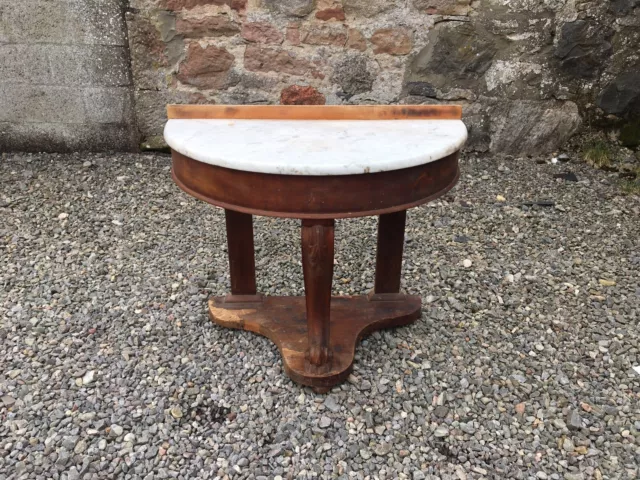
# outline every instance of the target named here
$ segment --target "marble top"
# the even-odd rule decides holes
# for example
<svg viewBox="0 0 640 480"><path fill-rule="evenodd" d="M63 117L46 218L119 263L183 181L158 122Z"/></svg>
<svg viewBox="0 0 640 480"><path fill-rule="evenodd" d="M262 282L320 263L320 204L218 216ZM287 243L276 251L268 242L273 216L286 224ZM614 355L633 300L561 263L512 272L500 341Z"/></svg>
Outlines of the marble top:
<svg viewBox="0 0 640 480"><path fill-rule="evenodd" d="M232 169L263 173L297 175L338 175L372 173L407 168L435 161L455 152L463 146L467 138L467 130L461 120L287 120L171 119L166 124L164 134L167 144L174 150L197 161Z"/></svg>

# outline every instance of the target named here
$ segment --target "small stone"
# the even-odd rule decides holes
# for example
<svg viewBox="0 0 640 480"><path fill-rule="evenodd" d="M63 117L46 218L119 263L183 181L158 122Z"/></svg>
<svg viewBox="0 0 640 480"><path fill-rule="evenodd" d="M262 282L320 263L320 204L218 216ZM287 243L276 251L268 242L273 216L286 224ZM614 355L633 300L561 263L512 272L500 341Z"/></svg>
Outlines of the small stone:
<svg viewBox="0 0 640 480"><path fill-rule="evenodd" d="M548 475L544 472L542 471L540 471L536 473L536 477L541 480L545 480L548 479Z"/></svg>
<svg viewBox="0 0 640 480"><path fill-rule="evenodd" d="M582 419L578 412L574 410L570 410L568 411L566 424L567 423L569 429L576 430L578 430L582 428Z"/></svg>
<svg viewBox="0 0 640 480"><path fill-rule="evenodd" d="M461 423L460 425L460 429L464 432L470 435L474 434L476 430L473 424L473 422L470 422L466 423Z"/></svg>
<svg viewBox="0 0 640 480"><path fill-rule="evenodd" d="M79 454L81 454L85 452L87 448L87 444L86 441L82 440L81 440L75 445L74 452L74 453Z"/></svg>
<svg viewBox="0 0 640 480"><path fill-rule="evenodd" d="M170 409L170 412L173 417L177 419L179 419L183 417L183 413L180 407L179 406L175 406Z"/></svg>
<svg viewBox="0 0 640 480"><path fill-rule="evenodd" d="M604 279L599 279L600 286L601 285L607 287L611 287L616 285L616 282L612 280Z"/></svg>
<svg viewBox="0 0 640 480"><path fill-rule="evenodd" d="M74 436L65 436L62 441L62 445L67 451L71 451L75 448L76 444L78 441L78 437Z"/></svg>
<svg viewBox="0 0 640 480"><path fill-rule="evenodd" d="M336 413L340 411L341 407L340 406L333 395L329 395L325 398L324 405L324 406L332 412Z"/></svg>
<svg viewBox="0 0 640 480"><path fill-rule="evenodd" d="M78 419L82 421L89 421L95 418L96 413L94 412L85 412L78 415Z"/></svg>
<svg viewBox="0 0 640 480"><path fill-rule="evenodd" d="M156 457L158 453L158 447L154 445L153 445L149 447L145 453L145 459L152 459Z"/></svg>
<svg viewBox="0 0 640 480"><path fill-rule="evenodd" d="M59 466L64 467L68 463L70 459L70 455L68 451L64 450L60 450L62 451L59 451L58 456L55 463Z"/></svg>
<svg viewBox="0 0 640 480"><path fill-rule="evenodd" d="M136 437L135 438L135 434L131 433L127 433L124 437L124 441L127 442L134 442Z"/></svg>
<svg viewBox="0 0 640 480"><path fill-rule="evenodd" d="M593 409L593 407L589 404L585 402L581 402L580 405L583 410L588 413L590 413Z"/></svg>
<svg viewBox="0 0 640 480"><path fill-rule="evenodd" d="M368 450L364 449L360 449L359 453L362 458L362 459L366 460L370 459L372 455L371 454Z"/></svg>
<svg viewBox="0 0 640 480"><path fill-rule="evenodd" d="M472 265L472 260L470 259L465 259L463 262L463 266L466 268L470 268Z"/></svg>
<svg viewBox="0 0 640 480"><path fill-rule="evenodd" d="M572 473L568 472L564 474L564 480L585 480L583 473Z"/></svg>
<svg viewBox="0 0 640 480"><path fill-rule="evenodd" d="M331 424L332 422L330 418L326 416L322 416L320 420L319 425L322 428L328 428Z"/></svg>
<svg viewBox="0 0 640 480"><path fill-rule="evenodd" d="M61 220L63 220L69 217L69 214L64 212L58 215L58 219Z"/></svg>
<svg viewBox="0 0 640 480"><path fill-rule="evenodd" d="M101 439L98 443L98 447L100 450L104 450L107 446L107 440L103 439Z"/></svg>
<svg viewBox="0 0 640 480"><path fill-rule="evenodd" d="M502 195L497 195L496 198L497 201L500 202L506 202L506 198Z"/></svg>
<svg viewBox="0 0 640 480"><path fill-rule="evenodd" d="M518 403L515 407L516 414L517 413L521 415L524 414L526 406L526 404L522 402L523 403Z"/></svg>
<svg viewBox="0 0 640 480"><path fill-rule="evenodd" d="M435 408L434 413L436 417L441 418L445 418L449 412L449 408L445 406L441 405Z"/></svg>
<svg viewBox="0 0 640 480"><path fill-rule="evenodd" d="M569 438L565 438L562 444L562 449L569 453L574 452L575 448L573 441Z"/></svg>
<svg viewBox="0 0 640 480"><path fill-rule="evenodd" d="M118 437L122 435L124 430L122 429L124 428L116 424L112 424L110 428L111 430L111 434L116 437Z"/></svg>
<svg viewBox="0 0 640 480"><path fill-rule="evenodd" d="M0 398L5 407L9 407L8 408L14 405L16 401L14 398L8 395L5 395Z"/></svg>
<svg viewBox="0 0 640 480"><path fill-rule="evenodd" d="M448 428L445 426L441 425L436 428L434 432L434 436L440 438L448 436L449 434Z"/></svg>
<svg viewBox="0 0 640 480"><path fill-rule="evenodd" d="M563 429L567 427L566 423L561 419L554 419L553 422L552 422L555 427L559 429Z"/></svg>
<svg viewBox="0 0 640 480"><path fill-rule="evenodd" d="M88 385L94 382L95 378L95 372L94 370L90 370L85 373L82 378L82 384L84 385Z"/></svg>
<svg viewBox="0 0 640 480"><path fill-rule="evenodd" d="M383 425L379 425L375 427L374 430L377 433L375 434L382 435L386 431L386 427Z"/></svg>
<svg viewBox="0 0 640 480"><path fill-rule="evenodd" d="M412 477L413 480L425 480L425 475L422 471L418 470L417 470L413 472Z"/></svg>
<svg viewBox="0 0 640 480"><path fill-rule="evenodd" d="M380 443L382 444L377 445L374 451L375 454L379 456L384 456L388 455L391 451L393 446L389 443Z"/></svg>

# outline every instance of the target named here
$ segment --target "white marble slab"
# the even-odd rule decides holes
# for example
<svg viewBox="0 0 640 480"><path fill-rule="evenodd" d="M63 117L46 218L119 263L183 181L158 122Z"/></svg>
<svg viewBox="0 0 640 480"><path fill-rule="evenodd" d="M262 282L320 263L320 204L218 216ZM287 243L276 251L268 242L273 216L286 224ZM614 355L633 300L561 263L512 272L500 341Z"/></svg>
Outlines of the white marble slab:
<svg viewBox="0 0 640 480"><path fill-rule="evenodd" d="M304 175L337 175L370 173L407 168L435 161L455 152L463 146L467 138L467 130L461 120L225 120L173 119L167 122L164 132L165 140L172 149L186 156L205 163L238 170L277 174Z"/></svg>

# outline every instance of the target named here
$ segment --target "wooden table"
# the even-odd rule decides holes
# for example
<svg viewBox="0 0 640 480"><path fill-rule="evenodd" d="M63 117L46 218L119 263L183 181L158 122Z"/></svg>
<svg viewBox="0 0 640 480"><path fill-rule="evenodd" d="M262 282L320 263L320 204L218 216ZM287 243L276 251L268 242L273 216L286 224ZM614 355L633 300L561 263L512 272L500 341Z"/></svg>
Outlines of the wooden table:
<svg viewBox="0 0 640 480"><path fill-rule="evenodd" d="M231 288L230 295L209 299L210 318L220 326L248 330L266 336L278 346L286 373L295 381L323 392L346 379L351 371L357 342L365 335L379 329L410 324L420 317L421 297L400 293L400 284L406 210L439 197L455 185L459 177L458 154L467 137L459 106L224 106L169 105L165 137L172 151L174 181L188 194L225 209ZM256 287L252 215L300 219L305 297L261 296ZM375 287L369 295L342 297L331 296L334 259L334 223L336 219L379 215Z"/></svg>

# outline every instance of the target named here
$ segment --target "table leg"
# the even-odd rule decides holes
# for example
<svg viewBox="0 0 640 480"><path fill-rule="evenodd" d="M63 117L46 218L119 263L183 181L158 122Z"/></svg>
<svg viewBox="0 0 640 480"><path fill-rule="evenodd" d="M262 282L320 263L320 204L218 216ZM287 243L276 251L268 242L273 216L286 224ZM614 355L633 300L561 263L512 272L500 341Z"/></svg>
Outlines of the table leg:
<svg viewBox="0 0 640 480"><path fill-rule="evenodd" d="M308 349L306 353L306 358L310 365L317 367L329 364L331 358L330 339L330 312L334 254L334 220L302 220L302 256L306 303L308 339Z"/></svg>
<svg viewBox="0 0 640 480"><path fill-rule="evenodd" d="M225 210L226 223L231 284L231 297L244 297L256 295L255 262L253 231L252 215L230 210Z"/></svg>
<svg viewBox="0 0 640 480"><path fill-rule="evenodd" d="M217 325L254 332L267 337L275 343L282 355L284 371L296 382L313 387L318 392L326 392L333 386L346 380L352 370L357 344L362 337L380 329L409 325L420 318L421 300L419 296L384 293L373 295L331 297L334 251L334 220L303 220L301 229L303 270L306 297L246 295L255 291L254 264L250 216L227 211L227 222L229 230L229 249L234 295L210 298L209 303L209 315ZM379 248L378 273L391 272L392 282L376 286L384 292L398 288L402 253L402 229L398 229L398 224L404 224L404 212L382 218ZM385 256L394 251L391 263ZM240 284L234 279L244 279Z"/></svg>
<svg viewBox="0 0 640 480"><path fill-rule="evenodd" d="M406 222L406 209L402 211L380 215L379 219L377 249L376 271L375 280L375 294L392 294L399 293L400 286L405 226Z"/></svg>

